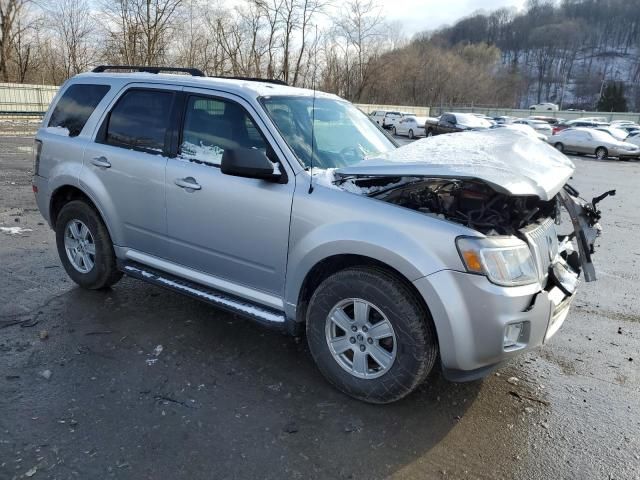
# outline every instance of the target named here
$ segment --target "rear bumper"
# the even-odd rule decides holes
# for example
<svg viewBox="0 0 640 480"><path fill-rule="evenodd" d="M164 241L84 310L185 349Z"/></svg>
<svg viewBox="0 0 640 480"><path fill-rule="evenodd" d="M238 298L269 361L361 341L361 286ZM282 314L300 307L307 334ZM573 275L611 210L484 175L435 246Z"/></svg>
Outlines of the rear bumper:
<svg viewBox="0 0 640 480"><path fill-rule="evenodd" d="M49 210L50 208L49 202L50 196L48 179L35 174L32 178L32 183L34 190L35 199L39 210L41 214L51 227L50 214Z"/></svg>
<svg viewBox="0 0 640 480"><path fill-rule="evenodd" d="M545 290L538 284L515 287L501 287L488 282L487 277L448 270L443 270L413 282L430 309L437 331L443 370L448 377L455 379L471 380L486 375L494 367L522 353L542 345L557 332L567 316L573 296L566 296L559 287L550 285ZM523 328L516 347L503 347L506 325L523 322Z"/></svg>

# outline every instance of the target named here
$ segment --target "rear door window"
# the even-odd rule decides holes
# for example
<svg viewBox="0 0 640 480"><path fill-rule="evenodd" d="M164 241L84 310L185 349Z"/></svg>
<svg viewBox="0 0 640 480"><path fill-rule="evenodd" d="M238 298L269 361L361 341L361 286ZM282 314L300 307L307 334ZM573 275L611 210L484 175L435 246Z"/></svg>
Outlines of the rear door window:
<svg viewBox="0 0 640 480"><path fill-rule="evenodd" d="M160 153L166 150L170 128L170 116L174 95L172 91L143 89L131 89L120 98L110 114L106 131L106 143L116 146L135 149L151 153Z"/></svg>
<svg viewBox="0 0 640 480"><path fill-rule="evenodd" d="M48 127L58 128L67 130L70 137L74 137L80 134L86 123L98 104L104 97L111 87L107 85L87 84L73 84L64 93L56 105L49 120Z"/></svg>

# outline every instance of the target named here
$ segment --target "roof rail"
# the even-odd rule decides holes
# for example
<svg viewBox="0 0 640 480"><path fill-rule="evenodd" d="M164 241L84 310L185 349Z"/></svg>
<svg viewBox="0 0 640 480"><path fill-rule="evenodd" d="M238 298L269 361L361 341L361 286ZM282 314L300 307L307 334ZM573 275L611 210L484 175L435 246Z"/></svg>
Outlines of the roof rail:
<svg viewBox="0 0 640 480"><path fill-rule="evenodd" d="M236 80L240 80L256 82L272 83L273 84L288 86L288 85L285 81L277 79L269 79L254 77L232 76L216 76L211 78L229 79Z"/></svg>
<svg viewBox="0 0 640 480"><path fill-rule="evenodd" d="M108 70L129 70L150 73L157 74L161 72L178 72L187 73L193 76L197 76L201 77L205 76L201 70L194 68L171 67L151 66L140 66L118 65L101 65L96 67L91 71L94 73L102 73Z"/></svg>

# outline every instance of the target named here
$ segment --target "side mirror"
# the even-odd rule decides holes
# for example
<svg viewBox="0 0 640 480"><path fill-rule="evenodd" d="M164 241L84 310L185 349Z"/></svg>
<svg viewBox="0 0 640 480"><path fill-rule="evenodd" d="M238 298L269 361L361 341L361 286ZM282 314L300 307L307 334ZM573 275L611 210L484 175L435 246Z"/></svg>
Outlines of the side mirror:
<svg viewBox="0 0 640 480"><path fill-rule="evenodd" d="M282 174L267 157L262 151L256 149L242 148L236 149L226 149L222 155L221 164L221 172L228 175L249 178L254 178L275 181L281 180Z"/></svg>

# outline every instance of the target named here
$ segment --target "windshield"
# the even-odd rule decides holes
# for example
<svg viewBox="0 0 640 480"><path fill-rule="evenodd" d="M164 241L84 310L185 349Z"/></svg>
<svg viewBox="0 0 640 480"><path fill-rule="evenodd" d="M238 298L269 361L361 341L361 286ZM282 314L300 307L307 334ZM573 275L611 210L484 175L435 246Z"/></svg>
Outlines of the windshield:
<svg viewBox="0 0 640 480"><path fill-rule="evenodd" d="M285 140L305 167L311 167L312 135L314 139L313 166L321 168L337 168L356 164L369 155L381 153L395 149L396 145L363 113L349 102L333 99L315 97L315 115L313 111L313 96L273 96L260 99L268 113ZM312 116L314 120L314 128L312 129Z"/></svg>

